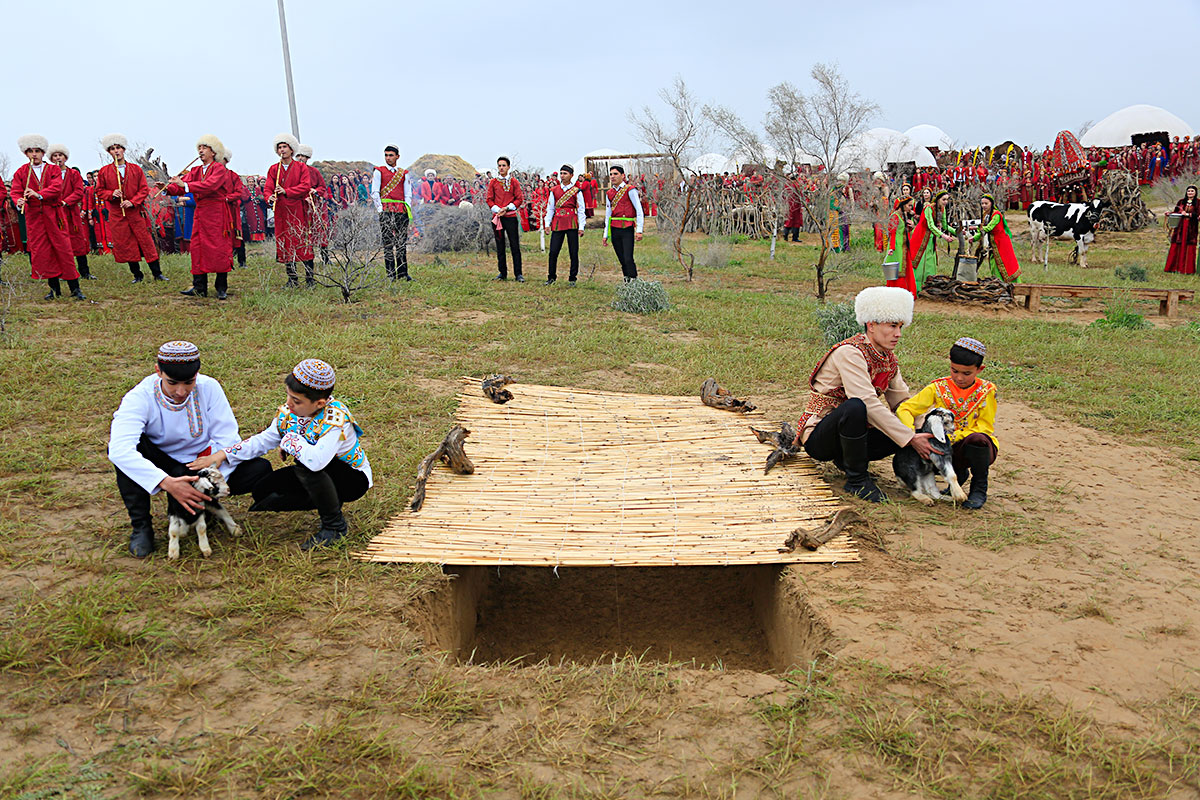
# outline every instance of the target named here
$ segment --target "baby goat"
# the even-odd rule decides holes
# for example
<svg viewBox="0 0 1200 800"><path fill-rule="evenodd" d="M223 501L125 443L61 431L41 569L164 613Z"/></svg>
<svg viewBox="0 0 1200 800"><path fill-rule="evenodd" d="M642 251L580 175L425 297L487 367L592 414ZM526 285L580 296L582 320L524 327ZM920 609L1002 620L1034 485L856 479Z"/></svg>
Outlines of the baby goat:
<svg viewBox="0 0 1200 800"><path fill-rule="evenodd" d="M939 474L948 480L951 497L957 502L964 502L968 498L959 483L953 467L952 449L950 439L956 429L953 412L940 408L933 408L927 414L923 424L917 432L934 434L933 451L929 460L924 459L910 446L897 453L893 459L893 467L896 475L911 492L912 497L927 505L932 505L940 494L934 477Z"/></svg>
<svg viewBox="0 0 1200 800"><path fill-rule="evenodd" d="M218 468L214 466L204 468L198 472L198 479L192 484L195 489L208 496L203 508L195 512L189 511L172 496L168 496L169 541L168 559L177 559L179 555L179 538L194 528L196 532L200 550L205 557L210 556L212 552L207 536L206 513L210 513L223 524L230 534L236 536L241 534L240 527L223 507L219 501L230 494L229 486Z"/></svg>

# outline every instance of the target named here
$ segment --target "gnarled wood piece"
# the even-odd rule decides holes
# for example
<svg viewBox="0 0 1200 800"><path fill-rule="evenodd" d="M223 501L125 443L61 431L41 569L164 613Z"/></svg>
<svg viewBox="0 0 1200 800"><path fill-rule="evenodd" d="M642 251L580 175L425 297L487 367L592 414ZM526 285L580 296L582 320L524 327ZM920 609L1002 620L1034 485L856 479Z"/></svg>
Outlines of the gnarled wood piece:
<svg viewBox="0 0 1200 800"><path fill-rule="evenodd" d="M863 521L862 517L850 509L841 509L826 520L825 524L815 529L796 528L789 536L785 542L783 547L779 548L779 552L793 552L798 545L810 551L814 551L837 536L847 525Z"/></svg>
<svg viewBox="0 0 1200 800"><path fill-rule="evenodd" d="M440 445L420 462L417 472L416 488L410 507L413 512L420 510L425 498L426 484L435 463L439 459L448 465L452 471L458 474L473 474L474 466L464 451L464 440L471 432L460 425L455 425L448 433Z"/></svg>
<svg viewBox="0 0 1200 800"><path fill-rule="evenodd" d="M919 295L923 297L953 302L974 302L986 304L1009 304L1013 302L1013 285L994 278L984 278L977 282L967 282L959 281L947 276L934 275L927 278Z"/></svg>
<svg viewBox="0 0 1200 800"><path fill-rule="evenodd" d="M702 383L700 398L704 404L714 408L742 413L755 410L756 406L750 402L733 397L729 392L718 384L714 378L708 378Z"/></svg>
<svg viewBox="0 0 1200 800"><path fill-rule="evenodd" d="M511 376L496 374L485 379L482 383L482 387L483 393L495 403L499 404L503 404L514 398L513 394L504 387L515 382Z"/></svg>
<svg viewBox="0 0 1200 800"><path fill-rule="evenodd" d="M782 460L793 457L801 453L804 448L797 441L797 432L795 426L788 422L782 422L780 431L772 431L760 430L753 427L749 428L755 435L761 443L773 445L775 449L767 458L764 474Z"/></svg>

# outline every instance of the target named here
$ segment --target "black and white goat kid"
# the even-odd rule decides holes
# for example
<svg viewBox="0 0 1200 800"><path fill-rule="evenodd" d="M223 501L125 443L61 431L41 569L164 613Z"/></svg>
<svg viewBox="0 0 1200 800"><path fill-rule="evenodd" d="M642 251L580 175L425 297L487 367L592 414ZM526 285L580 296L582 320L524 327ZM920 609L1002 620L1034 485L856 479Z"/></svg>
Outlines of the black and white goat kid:
<svg viewBox="0 0 1200 800"><path fill-rule="evenodd" d="M933 451L929 460L924 459L911 447L904 448L893 457L893 467L896 475L911 492L912 497L927 505L932 505L941 493L934 478L939 474L948 481L951 498L957 502L963 502L968 498L959 483L954 470L950 440L955 430L954 414L947 409L935 408L928 412L918 433L929 433L933 435Z"/></svg>
<svg viewBox="0 0 1200 800"><path fill-rule="evenodd" d="M208 497L203 508L195 512L188 511L178 500L168 494L169 543L168 559L179 558L179 539L193 528L196 532L200 551L207 558L212 552L207 536L206 514L210 514L225 526L231 535L237 536L241 534L241 528L219 502L230 494L229 486L218 468L212 465L198 471L198 478L191 486Z"/></svg>

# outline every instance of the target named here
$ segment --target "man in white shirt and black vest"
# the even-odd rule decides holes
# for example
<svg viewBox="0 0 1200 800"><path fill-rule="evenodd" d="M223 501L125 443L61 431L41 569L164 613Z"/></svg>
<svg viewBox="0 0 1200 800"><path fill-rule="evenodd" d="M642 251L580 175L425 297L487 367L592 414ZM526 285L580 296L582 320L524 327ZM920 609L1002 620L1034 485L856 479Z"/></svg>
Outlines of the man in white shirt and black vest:
<svg viewBox="0 0 1200 800"><path fill-rule="evenodd" d="M575 286L579 265L579 237L583 235L586 219L583 197L572 166L565 164L559 170L559 182L552 186L546 207L544 224L551 232L547 285L553 284L556 280L557 261L565 238L568 246L570 261L569 284Z"/></svg>
<svg viewBox="0 0 1200 800"><path fill-rule="evenodd" d="M395 145L387 145L384 150L385 165L377 167L373 170L370 196L380 220L385 266L388 277L394 280L412 281L408 272L407 253L408 230L412 212L412 190L407 178L407 171L398 167L399 151Z"/></svg>

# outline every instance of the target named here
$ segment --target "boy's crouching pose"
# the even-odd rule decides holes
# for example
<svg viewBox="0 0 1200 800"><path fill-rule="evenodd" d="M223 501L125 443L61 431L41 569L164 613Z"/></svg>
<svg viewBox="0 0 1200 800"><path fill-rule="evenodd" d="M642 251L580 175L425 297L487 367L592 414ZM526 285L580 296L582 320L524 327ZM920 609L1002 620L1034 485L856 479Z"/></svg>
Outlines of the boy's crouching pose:
<svg viewBox="0 0 1200 800"><path fill-rule="evenodd" d="M277 448L286 456L295 456L296 465L276 470L254 486L253 494L256 501L249 511L290 511L316 508L320 518L321 529L301 545L303 550L331 544L344 536L349 529L341 510L343 504L360 498L373 485L371 468L359 438L363 432L345 405L332 397L336 373L330 365L317 359L307 359L300 362L285 379L286 400L271 425L258 434L212 455L210 463L225 461L233 465L255 458Z"/></svg>
<svg viewBox="0 0 1200 800"><path fill-rule="evenodd" d="M951 439L953 450L953 465L960 484L965 481L969 471L971 481L968 497L963 506L972 509L982 508L987 499L989 467L997 458L998 450L994 429L997 406L995 385L978 377L982 370L986 349L982 342L972 338L964 337L957 340L950 350L950 375L933 381L915 396L905 401L896 410L897 417L910 428L915 428L916 418L936 407L950 410L955 416L956 429Z"/></svg>

